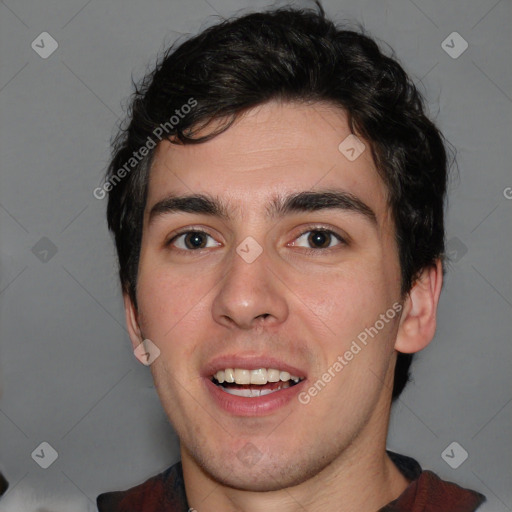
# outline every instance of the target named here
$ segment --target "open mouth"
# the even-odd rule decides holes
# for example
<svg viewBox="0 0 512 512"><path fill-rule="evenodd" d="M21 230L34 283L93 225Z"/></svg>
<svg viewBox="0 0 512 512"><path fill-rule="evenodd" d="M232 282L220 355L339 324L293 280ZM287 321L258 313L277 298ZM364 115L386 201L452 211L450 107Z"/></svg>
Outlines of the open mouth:
<svg viewBox="0 0 512 512"><path fill-rule="evenodd" d="M235 368L228 368L218 371L210 377L211 381L223 391L229 394L249 398L258 397L268 395L293 386L304 380L304 377L300 377L293 375L286 371L270 368L261 368L252 370Z"/></svg>

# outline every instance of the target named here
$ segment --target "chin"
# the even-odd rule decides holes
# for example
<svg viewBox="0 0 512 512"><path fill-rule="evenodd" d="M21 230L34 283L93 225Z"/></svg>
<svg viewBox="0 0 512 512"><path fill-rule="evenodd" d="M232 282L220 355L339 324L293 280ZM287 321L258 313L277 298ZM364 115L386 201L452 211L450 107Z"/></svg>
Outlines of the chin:
<svg viewBox="0 0 512 512"><path fill-rule="evenodd" d="M281 454L281 457L275 453L271 459L264 457L255 462L244 463L239 460L235 460L230 464L218 463L219 460L226 461L226 456L211 458L205 463L196 459L204 472L213 480L234 489L253 492L265 492L276 491L298 485L306 481L324 469L331 462L325 459L309 458L305 460L298 459Z"/></svg>
<svg viewBox="0 0 512 512"><path fill-rule="evenodd" d="M261 468L257 471L249 469L239 469L237 472L227 475L216 472L211 475L213 479L221 483L234 489L252 492L269 492L276 491L296 486L307 480L315 474L314 471L310 471L296 467L292 468L288 465L284 468L273 469L272 474L265 467Z"/></svg>

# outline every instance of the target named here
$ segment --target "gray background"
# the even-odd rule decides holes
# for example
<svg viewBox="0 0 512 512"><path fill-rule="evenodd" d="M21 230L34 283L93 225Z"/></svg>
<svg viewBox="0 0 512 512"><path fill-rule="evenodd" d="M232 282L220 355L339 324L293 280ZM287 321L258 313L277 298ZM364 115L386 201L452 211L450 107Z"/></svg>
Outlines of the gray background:
<svg viewBox="0 0 512 512"><path fill-rule="evenodd" d="M250 6L255 10L271 2L222 0L161 1L7 0L0 2L0 151L1 163L0 208L0 389L0 466L12 485L95 499L97 493L133 486L178 460L177 440L159 404L148 369L135 361L124 325L114 251L104 220L105 201L95 199L91 191L99 185L108 159L110 139L131 89L130 77L139 78L161 49L178 37L198 30ZM441 301L438 330L434 342L418 356L413 367L414 380L393 410L388 447L412 456L444 478L479 490L488 496L490 511L512 510L512 461L511 312L512 307L511 234L512 200L505 197L512 186L511 164L512 76L512 4L510 0L441 1L437 0L324 0L327 13L339 21L345 18L362 22L370 34L388 43L427 97L431 115L458 152L459 176L452 181L447 219L447 237L452 260ZM30 454L45 440L58 452L58 459L46 471L38 466ZM440 455L455 440L470 454L458 469L452 469ZM43 60L30 46L46 30L60 45L51 56ZM455 30L470 46L457 58L452 58L440 44Z"/></svg>

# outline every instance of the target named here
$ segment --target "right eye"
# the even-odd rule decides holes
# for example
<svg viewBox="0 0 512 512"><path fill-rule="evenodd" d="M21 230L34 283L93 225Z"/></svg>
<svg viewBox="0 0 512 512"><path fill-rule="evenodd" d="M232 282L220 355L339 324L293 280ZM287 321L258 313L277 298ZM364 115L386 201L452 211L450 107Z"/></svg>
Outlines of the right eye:
<svg viewBox="0 0 512 512"><path fill-rule="evenodd" d="M198 230L189 230L176 234L168 243L168 245L172 245L181 250L190 251L207 248L214 247L221 245L220 243L215 241L208 233ZM211 242L207 241L210 237Z"/></svg>

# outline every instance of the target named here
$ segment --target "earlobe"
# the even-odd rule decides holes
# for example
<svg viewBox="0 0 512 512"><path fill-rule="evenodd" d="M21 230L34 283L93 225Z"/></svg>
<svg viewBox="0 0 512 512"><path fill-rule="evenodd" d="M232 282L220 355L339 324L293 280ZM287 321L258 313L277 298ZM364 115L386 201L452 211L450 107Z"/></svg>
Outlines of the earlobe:
<svg viewBox="0 0 512 512"><path fill-rule="evenodd" d="M437 308L443 280L442 262L438 259L435 264L424 269L412 287L405 301L395 344L395 348L398 352L407 353L415 353L426 347L433 339L436 328Z"/></svg>
<svg viewBox="0 0 512 512"><path fill-rule="evenodd" d="M139 324L138 319L138 313L133 303L128 294L124 293L123 296L125 312L126 322L128 331L132 344L134 350L143 340L143 338Z"/></svg>

